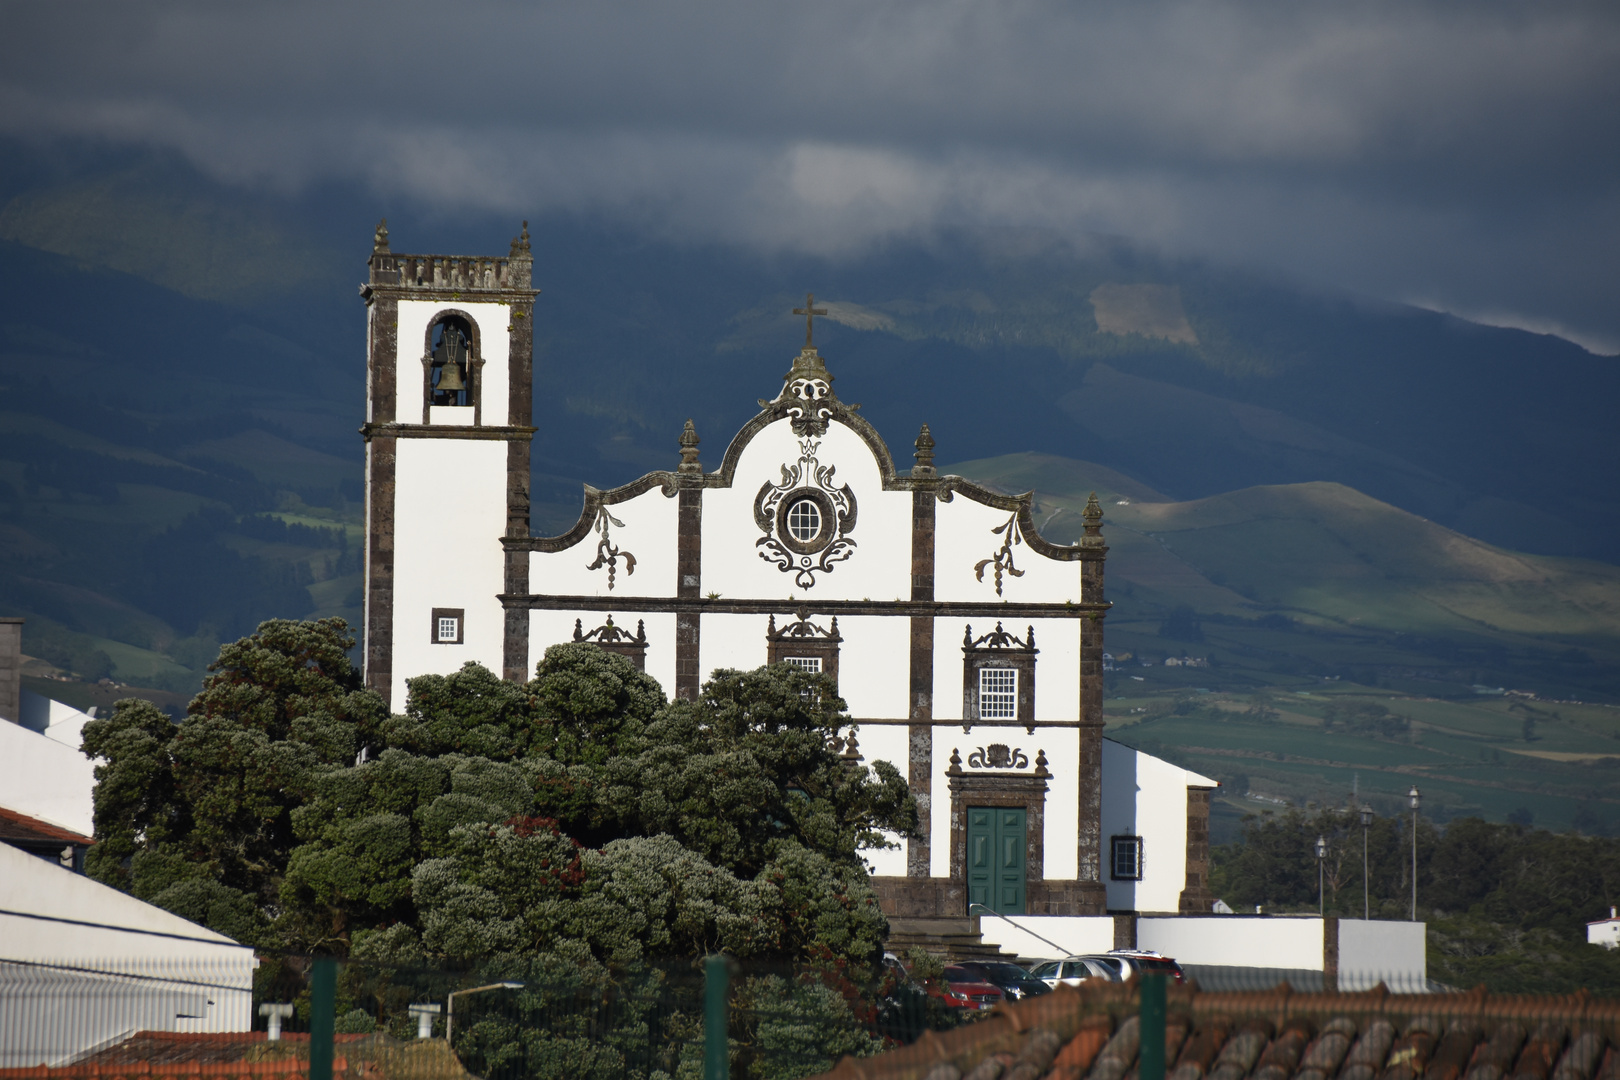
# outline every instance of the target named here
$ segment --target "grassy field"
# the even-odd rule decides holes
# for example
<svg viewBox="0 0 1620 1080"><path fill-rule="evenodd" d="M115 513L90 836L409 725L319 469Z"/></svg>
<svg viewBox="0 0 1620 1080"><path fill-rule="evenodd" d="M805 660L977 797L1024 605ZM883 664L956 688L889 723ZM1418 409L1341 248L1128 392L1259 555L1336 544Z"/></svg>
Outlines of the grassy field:
<svg viewBox="0 0 1620 1080"><path fill-rule="evenodd" d="M1398 813L1412 784L1423 790L1425 811L1440 819L1472 814L1592 831L1620 830L1620 570L1605 564L1504 552L1334 484L1302 484L1247 490L1180 504L1104 467L1047 456L1016 455L953 466L955 471L1008 491L1035 490L1044 535L1065 542L1079 533L1079 512L1092 489L1104 500L1111 612L1105 629L1114 669L1108 676L1106 712L1112 735L1222 780L1215 816L1222 838L1231 838L1242 815L1306 802L1340 804L1355 793L1385 813ZM1202 660L1203 666L1165 666L1165 658Z"/></svg>

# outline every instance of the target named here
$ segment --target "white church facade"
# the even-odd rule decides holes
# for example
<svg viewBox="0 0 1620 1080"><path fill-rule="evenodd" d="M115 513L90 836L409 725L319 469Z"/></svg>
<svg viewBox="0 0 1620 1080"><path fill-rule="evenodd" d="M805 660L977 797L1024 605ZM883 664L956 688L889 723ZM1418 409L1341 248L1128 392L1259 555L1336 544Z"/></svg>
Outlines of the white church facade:
<svg viewBox="0 0 1620 1080"><path fill-rule="evenodd" d="M587 639L628 657L677 697L692 698L712 670L786 661L834 677L857 730L847 754L892 762L908 780L922 810L921 837L869 854L884 909L894 916L961 916L976 902L1007 914L1100 915L1106 912L1208 912L1208 808L1214 781L1103 738L1104 543L1096 498L1086 507L1084 534L1075 546L1047 542L1032 519L1033 495L1008 496L936 470L928 427L915 438L911 462L899 466L879 433L834 390L834 378L811 341L814 302L806 303L806 342L777 388L712 465L701 460L698 435L688 420L671 467L609 491L587 487L580 520L560 537L531 534L529 505L534 300L527 229L504 258L394 254L380 225L362 292L368 308L366 683L400 708L408 676L453 672L471 660L523 681L550 644Z"/></svg>

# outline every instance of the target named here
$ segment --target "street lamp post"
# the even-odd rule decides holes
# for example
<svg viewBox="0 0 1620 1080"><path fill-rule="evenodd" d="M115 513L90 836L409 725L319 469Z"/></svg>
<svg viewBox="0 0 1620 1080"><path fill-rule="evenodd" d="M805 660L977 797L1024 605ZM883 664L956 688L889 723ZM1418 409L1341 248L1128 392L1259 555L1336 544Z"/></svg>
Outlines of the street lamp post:
<svg viewBox="0 0 1620 1080"><path fill-rule="evenodd" d="M1417 882L1417 838L1418 816L1421 799L1421 793L1415 785L1410 790L1408 795L1412 816L1412 834L1411 838L1412 846L1411 921L1415 921L1416 917Z"/></svg>
<svg viewBox="0 0 1620 1080"><path fill-rule="evenodd" d="M1360 817L1363 828L1364 840L1363 878L1364 886L1364 920L1370 920L1370 896L1368 846L1368 834L1373 818L1373 811L1369 806L1363 805L1360 810Z"/></svg>
<svg viewBox="0 0 1620 1080"><path fill-rule="evenodd" d="M1318 861L1319 877L1319 915L1325 915L1325 899L1324 874L1325 858L1327 851L1327 845L1323 836L1319 835L1315 845L1315 853Z"/></svg>
<svg viewBox="0 0 1620 1080"><path fill-rule="evenodd" d="M449 1042L453 1032L454 1000L455 996L462 996L497 989L518 989L524 987L523 983L509 981L475 987L464 990L455 991L448 995L446 1013L446 1041Z"/></svg>

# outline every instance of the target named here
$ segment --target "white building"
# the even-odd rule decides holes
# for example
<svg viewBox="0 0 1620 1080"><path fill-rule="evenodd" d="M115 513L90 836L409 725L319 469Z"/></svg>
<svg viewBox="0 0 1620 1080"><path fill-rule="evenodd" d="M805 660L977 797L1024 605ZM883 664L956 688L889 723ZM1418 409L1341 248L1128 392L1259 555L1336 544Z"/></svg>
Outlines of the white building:
<svg viewBox="0 0 1620 1080"><path fill-rule="evenodd" d="M39 857L0 842L0 1068L64 1063L86 1052L116 1043L141 1030L208 1032L249 1031L254 953L228 938Z"/></svg>
<svg viewBox="0 0 1620 1080"><path fill-rule="evenodd" d="M1615 907L1611 907L1610 916L1606 919L1587 923L1589 943L1612 949L1620 946L1620 915Z"/></svg>
<svg viewBox="0 0 1620 1080"><path fill-rule="evenodd" d="M531 535L528 498L534 296L527 229L504 258L395 255L380 225L363 294L368 306L366 681L399 708L408 676L455 672L468 660L524 680L550 644L586 639L629 657L677 697L691 698L711 671L786 661L833 676L849 706L864 757L892 761L906 777L923 810L922 837L871 857L885 909L894 915L962 915L971 901L1006 911L1085 916L1110 910L1208 912L1208 796L1216 782L1103 739L1104 546L1101 507L1092 498L1077 545L1055 545L1038 534L1031 495L1007 496L937 471L928 427L916 437L910 468L899 467L881 435L833 390L834 378L811 342L813 304L806 306L806 343L777 389L710 468L700 461L699 438L688 421L675 465L610 491L587 488L580 521L560 537Z"/></svg>

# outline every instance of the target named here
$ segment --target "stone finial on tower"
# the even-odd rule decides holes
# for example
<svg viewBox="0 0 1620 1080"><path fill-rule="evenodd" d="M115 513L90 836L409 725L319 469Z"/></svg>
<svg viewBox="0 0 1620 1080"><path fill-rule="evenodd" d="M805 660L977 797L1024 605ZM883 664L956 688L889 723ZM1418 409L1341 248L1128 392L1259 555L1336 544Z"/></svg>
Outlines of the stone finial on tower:
<svg viewBox="0 0 1620 1080"><path fill-rule="evenodd" d="M512 240L510 250L509 257L514 258L530 255L531 247L527 220L522 222L522 230L520 235Z"/></svg>
<svg viewBox="0 0 1620 1080"><path fill-rule="evenodd" d="M936 476L937 472L934 463L934 451L936 443L932 436L928 425L924 422L914 445L916 463L911 471L913 476Z"/></svg>
<svg viewBox="0 0 1620 1080"><path fill-rule="evenodd" d="M1083 547L1103 547L1101 532L1103 513L1096 492L1091 492L1082 515L1084 533L1079 543Z"/></svg>
<svg viewBox="0 0 1620 1080"><path fill-rule="evenodd" d="M699 455L698 446L700 439L696 432L693 421L688 419L679 440L681 460L677 471L684 473L702 473L702 467L699 461Z"/></svg>
<svg viewBox="0 0 1620 1080"><path fill-rule="evenodd" d="M381 218L374 232L374 253L385 254L390 253L388 230L386 224L386 218Z"/></svg>

